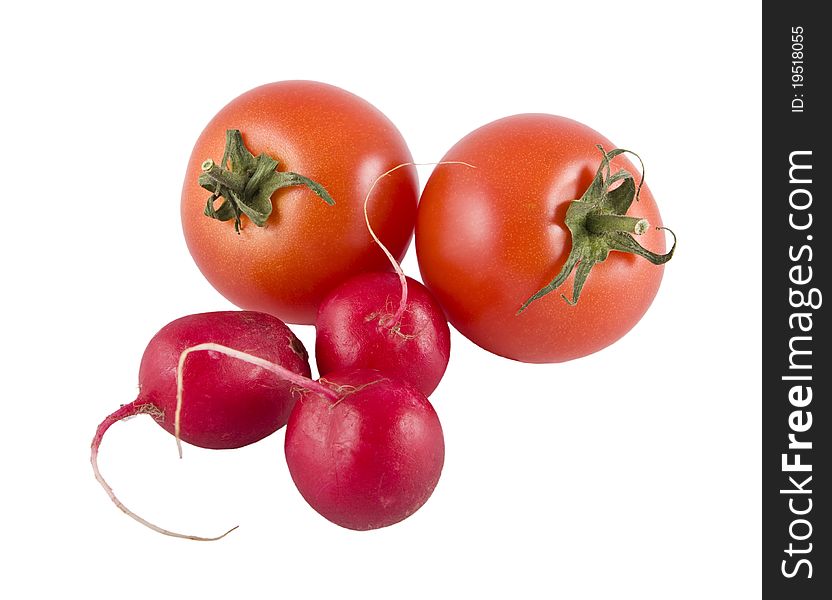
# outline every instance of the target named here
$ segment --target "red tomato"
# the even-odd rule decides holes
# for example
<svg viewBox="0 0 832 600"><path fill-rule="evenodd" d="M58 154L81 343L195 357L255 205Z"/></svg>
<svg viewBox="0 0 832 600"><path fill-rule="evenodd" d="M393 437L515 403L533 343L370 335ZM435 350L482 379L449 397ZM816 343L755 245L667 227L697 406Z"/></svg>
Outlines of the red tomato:
<svg viewBox="0 0 832 600"><path fill-rule="evenodd" d="M186 243L201 272L222 295L241 308L270 313L287 322L313 324L319 302L331 289L357 273L390 269L390 264L368 233L362 210L364 197L376 177L396 165L413 161L410 153L399 131L382 113L361 98L336 87L311 81L286 81L260 86L234 99L211 120L195 144L186 172L181 204L181 215ZM331 207L306 186L280 188L271 195L272 211L261 228L243 214L238 235L233 220L221 221L203 215L211 193L199 185L205 159L221 164L228 130L240 130L245 147L255 156L263 153L280 162L276 170L296 173L322 185L336 203ZM403 257L411 240L418 197L418 182L414 168L400 169L377 183L369 202L369 217L379 238L399 260ZM214 202L218 209L225 199Z"/></svg>
<svg viewBox="0 0 832 600"><path fill-rule="evenodd" d="M640 320L656 295L664 269L636 255L615 251L592 268L575 306L564 300L573 296L574 270L557 290L534 301L519 315L518 310L529 298L557 276L571 251L572 236L564 221L571 201L581 198L593 180L605 155L595 146L600 144L608 152L616 147L591 128L565 118L542 114L524 114L497 120L467 135L446 154L442 161L466 161L477 168L438 165L428 181L421 198L416 225L416 248L423 281L445 308L450 322L465 336L490 352L525 362L560 362L590 354L618 340ZM655 253L664 253L665 241L658 209L648 189L644 186L626 214L646 218L652 227L637 240ZM624 167L639 180L640 176L623 154L611 160L611 173Z"/></svg>

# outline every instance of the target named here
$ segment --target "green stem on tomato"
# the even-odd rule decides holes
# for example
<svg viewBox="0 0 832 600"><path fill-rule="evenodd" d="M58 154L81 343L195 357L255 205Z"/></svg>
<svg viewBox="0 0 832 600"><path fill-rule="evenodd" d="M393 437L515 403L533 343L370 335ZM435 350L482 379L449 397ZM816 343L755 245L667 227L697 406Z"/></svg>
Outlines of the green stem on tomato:
<svg viewBox="0 0 832 600"><path fill-rule="evenodd" d="M222 168L215 163L212 159L208 158L201 164L201 169L204 176L211 179L218 188L223 187L238 194L242 195L245 189L247 179L246 176L240 173L235 173L227 169Z"/></svg>
<svg viewBox="0 0 832 600"><path fill-rule="evenodd" d="M632 233L636 235L641 235L646 232L649 226L647 219L636 217L623 216L612 214L588 214L586 218L586 228L590 233L599 234L616 232L627 233Z"/></svg>
<svg viewBox="0 0 832 600"><path fill-rule="evenodd" d="M560 272L545 286L536 292L523 303L516 314L522 313L534 302L547 295L563 284L571 273L575 271L572 298L562 295L563 299L572 306L576 303L594 265L605 260L611 251L625 252L641 256L655 265L664 264L672 258L676 247L676 235L668 229L673 237L673 245L667 254L657 254L641 246L632 236L644 234L650 226L646 219L625 215L633 202L637 200L643 183L643 162L641 179L637 187L631 173L623 169L611 174L611 160L618 155L628 152L640 159L636 153L622 149L616 149L606 152L602 146L598 145L603 157L593 180L580 199L572 201L567 210L565 223L571 233L572 243L570 252Z"/></svg>
<svg viewBox="0 0 832 600"><path fill-rule="evenodd" d="M236 232L240 234L241 218L244 214L259 227L264 227L273 209L272 198L274 192L285 187L304 186L308 188L330 205L334 205L335 201L321 184L297 173L277 171L278 160L263 153L255 156L245 147L240 130L230 129L226 131L226 144L220 165L209 158L202 163L199 185L211 193L204 210L206 216L222 221L234 220ZM215 202L221 198L225 201L219 206L215 206Z"/></svg>

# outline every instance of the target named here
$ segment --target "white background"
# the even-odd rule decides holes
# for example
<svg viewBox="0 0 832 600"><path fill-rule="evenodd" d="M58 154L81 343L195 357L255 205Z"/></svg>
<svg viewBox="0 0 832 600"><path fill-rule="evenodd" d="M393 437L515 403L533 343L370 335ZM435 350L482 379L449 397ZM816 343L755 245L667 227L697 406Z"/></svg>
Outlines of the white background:
<svg viewBox="0 0 832 600"><path fill-rule="evenodd" d="M198 2L185 8L176 3L16 3L4 9L2 50L2 346L2 496L2 597L197 598L754 598L760 596L760 206L761 105L760 8L757 2L513 2L506 3ZM436 161L464 134L496 118L530 110L562 114L586 123L644 158L652 191L681 242L653 307L628 337L596 355L561 365L523 365L492 356L454 333L450 370L432 399L446 429L447 458L441 482L425 508L397 526L363 534L338 528L317 515L294 490L282 453L283 431L245 450L219 452L187 447L180 462L172 438L145 416L114 425L102 447L101 468L127 505L165 527L209 536L239 522L240 528L221 542L207 544L167 538L142 527L115 509L94 479L88 461L91 435L102 417L135 397L137 366L145 344L160 326L187 313L232 308L202 278L186 250L179 223L179 191L191 146L210 116L235 96L261 83L292 78L316 79L344 87L375 104L399 127L417 161ZM308 348L314 348L314 329L294 327ZM404 269L419 276L412 247Z"/></svg>

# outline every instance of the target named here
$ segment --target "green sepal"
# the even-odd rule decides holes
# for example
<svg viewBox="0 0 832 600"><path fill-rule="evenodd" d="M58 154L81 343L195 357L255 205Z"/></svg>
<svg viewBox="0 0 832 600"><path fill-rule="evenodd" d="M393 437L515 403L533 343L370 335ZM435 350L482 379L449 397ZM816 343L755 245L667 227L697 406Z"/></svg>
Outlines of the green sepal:
<svg viewBox="0 0 832 600"><path fill-rule="evenodd" d="M212 191L212 195L208 199L203 213L207 216L222 221L227 221L234 219L238 216L234 209L234 203L225 201L216 208L215 203L220 197L217 190L218 187L213 180L205 175L201 175L199 179L200 185L207 190Z"/></svg>
<svg viewBox="0 0 832 600"><path fill-rule="evenodd" d="M327 204L331 206L335 205L335 202L324 187L318 183L300 174L289 172L281 172L277 174L283 178L280 187L285 187L299 185L305 186L317 195Z"/></svg>
<svg viewBox="0 0 832 600"><path fill-rule="evenodd" d="M210 159L204 161L198 181L199 185L211 193L204 210L206 216L222 221L235 220L235 229L239 234L243 214L259 227L265 226L273 209L271 196L280 188L301 185L306 186L330 205L336 204L323 186L307 177L294 173L277 171L278 161L263 153L256 157L246 148L239 130L226 130L226 142L222 162L218 165ZM221 199L222 203L217 207L216 202Z"/></svg>
<svg viewBox="0 0 832 600"><path fill-rule="evenodd" d="M230 163L231 170L235 173L250 175L256 167L256 159L252 153L248 150L243 141L240 130L230 129L226 131L226 142L222 161L220 166L225 168L226 164Z"/></svg>
<svg viewBox="0 0 832 600"><path fill-rule="evenodd" d="M577 303L583 288L594 265L605 260L611 251L620 251L638 255L657 265L664 264L672 258L676 245L676 238L672 231L673 247L665 254L657 254L646 249L637 242L632 234L643 230L634 227L636 223L646 227L646 220L634 218L623 219L633 202L637 201L643 182L643 162L641 179L637 186L632 174L624 169L610 174L611 159L623 153L633 154L641 162L639 155L624 149L616 149L606 152L602 146L597 145L602 154L602 160L591 183L580 199L572 201L567 209L565 223L572 237L571 250L561 270L552 281L534 294L521 306L517 313L522 313L531 303L555 290L565 282L571 272L576 270L571 301L566 295L562 295L563 299L572 306ZM632 227L628 230L621 228L625 220ZM591 214L594 227L587 225ZM608 214L617 218L605 219ZM609 189L618 182L616 187Z"/></svg>

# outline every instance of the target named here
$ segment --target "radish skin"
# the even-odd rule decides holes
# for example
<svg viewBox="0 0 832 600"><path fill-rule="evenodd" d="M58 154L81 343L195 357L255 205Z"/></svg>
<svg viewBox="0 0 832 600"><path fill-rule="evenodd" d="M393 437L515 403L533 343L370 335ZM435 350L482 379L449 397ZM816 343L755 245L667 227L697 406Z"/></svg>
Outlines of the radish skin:
<svg viewBox="0 0 832 600"><path fill-rule="evenodd" d="M175 436L180 458L182 457L181 436L181 413L183 404L184 384L184 368L186 360L189 354L196 351L212 351L258 366L299 387L316 391L324 395L333 395L330 389L310 379L287 369L278 364L273 363L257 356L215 343L208 342L187 348L181 352L177 367L177 374L176 403L174 421L174 436Z"/></svg>
<svg viewBox="0 0 832 600"><path fill-rule="evenodd" d="M411 384L427 396L435 390L446 370L450 355L450 332L441 307L426 288L418 282L407 277L408 300L405 311L396 319L396 304L401 290L397 274L380 272L359 275L350 279L331 292L320 306L316 323L315 357L319 373L325 376L332 371L359 368L375 369Z"/></svg>
<svg viewBox="0 0 832 600"><path fill-rule="evenodd" d="M335 524L354 530L371 530L395 524L410 516L428 500L438 482L444 462L444 439L441 424L427 397L411 385L371 369L357 369L332 373L322 380L339 395L337 402L312 392L305 392L295 406L286 429L285 452L290 473L299 491L314 510Z"/></svg>

